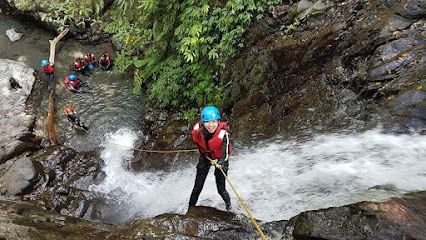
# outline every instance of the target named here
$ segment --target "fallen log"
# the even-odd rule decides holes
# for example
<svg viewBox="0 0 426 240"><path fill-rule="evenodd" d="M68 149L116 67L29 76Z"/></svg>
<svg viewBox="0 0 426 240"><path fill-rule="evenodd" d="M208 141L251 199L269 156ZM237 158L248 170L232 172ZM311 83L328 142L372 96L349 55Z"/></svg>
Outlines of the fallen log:
<svg viewBox="0 0 426 240"><path fill-rule="evenodd" d="M51 145L56 145L59 143L56 130L54 125L55 111L55 88L53 88L49 95L49 107L48 116L46 124L46 128L48 133L48 137ZM57 42L62 38L68 33L69 29L65 29L65 30L52 40L49 40L50 44L50 53L49 62L53 64L54 64L55 56L55 50Z"/></svg>

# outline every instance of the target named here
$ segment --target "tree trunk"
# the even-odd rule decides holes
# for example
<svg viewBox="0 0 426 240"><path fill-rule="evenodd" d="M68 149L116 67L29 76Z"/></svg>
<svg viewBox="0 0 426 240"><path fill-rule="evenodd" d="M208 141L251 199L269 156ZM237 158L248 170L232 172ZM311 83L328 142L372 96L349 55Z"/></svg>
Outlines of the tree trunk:
<svg viewBox="0 0 426 240"><path fill-rule="evenodd" d="M55 145L59 143L56 130L54 125L55 111L55 89L52 89L52 90L49 95L49 108L48 117L46 125L47 130L50 143L50 144ZM49 40L50 44L50 53L49 62L53 64L54 64L55 56L55 51L56 43L63 37L68 33L69 29L65 29L65 30L52 40Z"/></svg>

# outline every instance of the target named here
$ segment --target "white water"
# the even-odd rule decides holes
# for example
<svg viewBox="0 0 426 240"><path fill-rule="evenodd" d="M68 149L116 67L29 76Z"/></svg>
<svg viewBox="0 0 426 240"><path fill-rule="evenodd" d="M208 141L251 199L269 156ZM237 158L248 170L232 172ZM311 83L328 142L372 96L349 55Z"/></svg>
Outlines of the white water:
<svg viewBox="0 0 426 240"><path fill-rule="evenodd" d="M287 219L303 211L347 204L365 200L383 200L409 191L426 190L426 137L417 134L405 135L382 134L378 129L354 135L338 134L319 136L307 142L279 141L245 149L235 149L236 154L231 157L229 176L231 182L255 218L266 221ZM132 151L107 142L101 156L105 162L104 170L107 176L103 183L92 187L93 191L105 194L115 203L111 205L111 213L119 223L137 218L148 218L164 213L185 213L187 208L195 177L195 165L168 173L163 172L134 174L125 170L126 162L132 158ZM217 193L212 167L197 205L209 206L224 210L224 203ZM108 137L108 141L132 147L137 138L137 134L129 130L121 129ZM234 212L246 214L228 184ZM378 185L386 185L394 190L368 189Z"/></svg>

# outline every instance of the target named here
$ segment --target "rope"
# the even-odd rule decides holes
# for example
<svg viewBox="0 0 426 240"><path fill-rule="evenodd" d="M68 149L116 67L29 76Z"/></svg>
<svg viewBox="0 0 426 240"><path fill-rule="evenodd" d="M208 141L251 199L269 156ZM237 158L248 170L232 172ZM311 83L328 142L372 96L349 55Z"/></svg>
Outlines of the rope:
<svg viewBox="0 0 426 240"><path fill-rule="evenodd" d="M105 141L120 147L126 148L132 150L143 152L154 153L171 153L190 152L195 152L199 150L197 149L192 149L174 150L150 150L135 148L133 148L115 143L110 141ZM89 134L102 141L103 141L103 139L94 134L83 128L80 129L82 129Z"/></svg>
<svg viewBox="0 0 426 240"><path fill-rule="evenodd" d="M225 173L220 165L216 163L217 162L213 160L208 157L207 157L213 165L214 165L218 168L219 168L222 173L234 192L238 198L240 202L251 219L257 230L260 234L263 240L267 240L265 236L255 220L246 206L241 198Z"/></svg>

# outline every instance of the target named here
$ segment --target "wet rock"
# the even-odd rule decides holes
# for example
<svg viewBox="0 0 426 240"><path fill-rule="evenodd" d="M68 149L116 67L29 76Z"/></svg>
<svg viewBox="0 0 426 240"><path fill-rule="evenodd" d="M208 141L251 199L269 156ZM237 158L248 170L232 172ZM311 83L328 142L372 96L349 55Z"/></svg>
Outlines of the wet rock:
<svg viewBox="0 0 426 240"><path fill-rule="evenodd" d="M381 39L382 38L386 37L391 36L393 32L399 30L399 31L407 29L411 24L415 22L415 20L405 18L399 15L394 14L388 21L388 24L385 26L380 34Z"/></svg>
<svg viewBox="0 0 426 240"><path fill-rule="evenodd" d="M413 18L417 19L426 16L426 5L425 1L419 0L408 0L405 6L404 5L404 9L397 13L400 14L402 16L409 18Z"/></svg>
<svg viewBox="0 0 426 240"><path fill-rule="evenodd" d="M409 91L403 94L391 102L390 107L392 113L397 115L401 115L407 111L411 110L411 108L422 102L426 100L426 92L419 90L415 90L413 91Z"/></svg>
<svg viewBox="0 0 426 240"><path fill-rule="evenodd" d="M409 64L415 61L422 61L422 56L424 52L421 42L417 40L410 38L405 38L403 39L399 39L387 44L380 46L377 50L377 55L376 59L374 63L374 67L371 71L370 76L370 81L376 81L387 80L392 79L396 77L396 73L401 71L405 67Z"/></svg>
<svg viewBox="0 0 426 240"><path fill-rule="evenodd" d="M155 111L151 109L143 119L143 143L137 148L147 150L163 150L194 149L197 147L193 144L191 135L192 127L189 127L187 121L181 119L181 115L172 114L162 111ZM180 164L190 161L195 161L197 155L190 152L188 153L183 153L163 154L159 159L158 154L141 151L135 152L135 156L131 165L132 170L143 171L151 169L156 169L167 170L174 166L175 163Z"/></svg>
<svg viewBox="0 0 426 240"><path fill-rule="evenodd" d="M419 130L426 129L426 124L423 120L414 118L410 120L405 126L409 129Z"/></svg>
<svg viewBox="0 0 426 240"><path fill-rule="evenodd" d="M297 5L297 12L300 13L312 6L314 4L310 1L306 0L301 0Z"/></svg>
<svg viewBox="0 0 426 240"><path fill-rule="evenodd" d="M423 120L426 120L426 107L421 107L411 110L410 115L411 113L411 117L416 118Z"/></svg>
<svg viewBox="0 0 426 240"><path fill-rule="evenodd" d="M16 29L12 29L14 28L8 30L7 29L6 34L10 40L10 41L14 42L18 40L22 37L23 34L21 33L16 32Z"/></svg>
<svg viewBox="0 0 426 240"><path fill-rule="evenodd" d="M33 129L35 122L35 116L27 112L25 108L25 104L30 94L35 81L34 70L22 63L4 59L0 59L0 89L2 89L2 94L0 97L0 163L4 162L8 159L12 158L24 152L39 149L40 147L33 133ZM22 88L12 89L9 82L9 78L13 78Z"/></svg>
<svg viewBox="0 0 426 240"><path fill-rule="evenodd" d="M131 228L138 231L142 237L149 237L150 233L154 233L157 235L162 235L173 234L191 237L215 239L227 239L231 240L242 239L251 239L257 233L248 231L241 226L241 222L233 220L233 214L217 210L213 208L205 207L195 207L190 209L186 215L178 215L166 214L158 216L152 219L139 220L132 224Z"/></svg>
<svg viewBox="0 0 426 240"><path fill-rule="evenodd" d="M95 223L68 216L62 216L54 212L42 210L35 206L28 204L0 199L0 239L14 239L25 240L42 239L47 237L50 239L120 239L119 235L114 235L113 231L114 227L109 225L99 223Z"/></svg>
<svg viewBox="0 0 426 240"><path fill-rule="evenodd" d="M327 1L323 2L323 1L321 0L317 1L313 4L309 6L308 5L309 1L305 1L308 3L301 4L303 5L298 5L298 11L300 6L300 9L307 7L307 8L303 10L303 12L296 18L301 19L303 19L309 17L314 11L319 12L324 11L324 10L333 6L333 4L331 1ZM301 0L301 2L299 4L303 2Z"/></svg>
<svg viewBox="0 0 426 240"><path fill-rule="evenodd" d="M381 239L385 240L410 239L424 239L426 236L426 229L424 224L426 221L426 215L422 214L426 211L426 192L414 193L402 198L395 198L386 202L381 203L371 202L363 202L340 207L304 212L293 218L289 221L294 225L293 236L295 240L302 239Z"/></svg>
<svg viewBox="0 0 426 240"><path fill-rule="evenodd" d="M33 162L29 157L23 156L18 157L8 161L4 164L0 165L0 176L1 174L0 183L0 193L3 195L12 195L23 194L27 191L37 182L37 177L42 176L43 172L41 165L37 162Z"/></svg>

